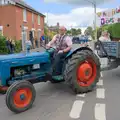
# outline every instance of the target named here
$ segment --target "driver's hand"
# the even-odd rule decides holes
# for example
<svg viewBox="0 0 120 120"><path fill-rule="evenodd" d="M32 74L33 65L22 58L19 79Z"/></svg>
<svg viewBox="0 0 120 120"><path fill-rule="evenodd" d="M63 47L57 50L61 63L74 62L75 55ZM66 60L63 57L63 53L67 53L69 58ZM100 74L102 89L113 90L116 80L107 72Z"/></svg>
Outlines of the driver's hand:
<svg viewBox="0 0 120 120"><path fill-rule="evenodd" d="M50 49L51 46L48 44L46 45L46 49Z"/></svg>
<svg viewBox="0 0 120 120"><path fill-rule="evenodd" d="M59 50L58 52L59 54L64 52L62 51L64 50Z"/></svg>

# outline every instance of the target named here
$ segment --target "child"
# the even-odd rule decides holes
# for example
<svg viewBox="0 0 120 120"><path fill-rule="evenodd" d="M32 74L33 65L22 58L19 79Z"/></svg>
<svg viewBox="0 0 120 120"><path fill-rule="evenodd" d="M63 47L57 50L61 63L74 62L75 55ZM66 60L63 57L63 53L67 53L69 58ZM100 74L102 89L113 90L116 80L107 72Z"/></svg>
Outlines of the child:
<svg viewBox="0 0 120 120"><path fill-rule="evenodd" d="M32 44L30 40L27 40L26 43L26 47L27 53L29 53L32 46Z"/></svg>

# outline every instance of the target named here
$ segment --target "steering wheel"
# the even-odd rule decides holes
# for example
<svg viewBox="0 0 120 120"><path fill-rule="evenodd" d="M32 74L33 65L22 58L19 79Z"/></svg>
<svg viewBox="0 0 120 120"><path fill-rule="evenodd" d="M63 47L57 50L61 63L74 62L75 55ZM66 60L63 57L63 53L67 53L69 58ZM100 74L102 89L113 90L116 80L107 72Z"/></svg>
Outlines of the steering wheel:
<svg viewBox="0 0 120 120"><path fill-rule="evenodd" d="M53 47L51 45L49 49L46 48L46 46L42 45L41 45L45 50L49 50L51 48L55 50L57 50Z"/></svg>

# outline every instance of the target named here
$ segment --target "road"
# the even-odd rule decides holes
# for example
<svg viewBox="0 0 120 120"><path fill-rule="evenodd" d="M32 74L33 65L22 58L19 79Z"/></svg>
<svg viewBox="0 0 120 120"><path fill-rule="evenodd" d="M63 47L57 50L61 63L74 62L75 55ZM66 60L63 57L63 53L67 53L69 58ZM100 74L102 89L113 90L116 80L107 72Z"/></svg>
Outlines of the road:
<svg viewBox="0 0 120 120"><path fill-rule="evenodd" d="M120 109L119 105L120 97L119 90L120 92L120 73L119 75L120 68L114 70L103 72L101 73L101 77L99 82L95 90L89 93L81 95L80 94L76 95L72 92L70 88L65 85L64 83L56 84L52 84L49 82L36 84L34 85L37 92L37 97L33 106L32 109L20 114L15 114L8 110L5 104L5 95L0 95L0 120L75 120L73 119L82 120L118 120L120 119L120 115L119 113Z"/></svg>

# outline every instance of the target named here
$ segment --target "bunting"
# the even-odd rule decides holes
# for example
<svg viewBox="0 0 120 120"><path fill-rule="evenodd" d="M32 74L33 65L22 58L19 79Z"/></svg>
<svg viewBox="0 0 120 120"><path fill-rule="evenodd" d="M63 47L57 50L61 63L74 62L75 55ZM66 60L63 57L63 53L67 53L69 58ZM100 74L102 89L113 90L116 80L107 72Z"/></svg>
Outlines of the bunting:
<svg viewBox="0 0 120 120"><path fill-rule="evenodd" d="M116 17L118 18L115 17L113 17L119 13L120 15L120 7L118 7L118 8L104 11L103 12L99 12L98 11L97 16L101 21L101 26L107 24L119 23L120 21L120 16Z"/></svg>

